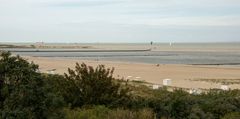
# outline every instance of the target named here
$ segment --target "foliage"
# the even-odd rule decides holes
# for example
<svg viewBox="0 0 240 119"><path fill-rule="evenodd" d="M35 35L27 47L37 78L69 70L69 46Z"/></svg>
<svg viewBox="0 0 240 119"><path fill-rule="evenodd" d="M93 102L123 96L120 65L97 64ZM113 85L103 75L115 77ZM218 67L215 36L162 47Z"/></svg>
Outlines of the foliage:
<svg viewBox="0 0 240 119"><path fill-rule="evenodd" d="M65 109L66 117L68 119L155 119L155 117L154 112L149 109L143 109L135 111L130 110L118 109L110 109L106 107L102 106L95 106L91 108L84 108L78 109L80 108L74 109Z"/></svg>
<svg viewBox="0 0 240 119"><path fill-rule="evenodd" d="M83 63L80 66L77 62L75 69L75 71L71 69L67 70L69 74L65 74L66 82L64 86L65 86L65 92L63 91L66 101L70 103L72 107L80 107L84 105L103 105L114 106L114 105L123 103L128 97L128 89L121 86L121 83L113 78L113 69L107 69L102 65L97 66L95 69L91 66L87 66L87 65Z"/></svg>
<svg viewBox="0 0 240 119"><path fill-rule="evenodd" d="M222 90L212 90L209 92L205 94L195 95L188 94L187 92L180 90L176 90L172 92L170 92L163 88L163 89L156 90L146 89L148 87L143 87L139 86L134 88L135 93L131 96L133 97L137 95L132 101L130 106L128 107L131 108L137 109L142 108L149 108L153 109L155 113L156 113L158 118L177 119L219 119L225 115L230 113L233 112L240 112L240 90L220 91Z"/></svg>
<svg viewBox="0 0 240 119"><path fill-rule="evenodd" d="M193 95L181 90L176 90L172 92L167 91L166 88L155 90L151 89L145 85L135 82L131 84L125 81L116 79L113 76L113 69L105 68L102 64L96 67L88 66L84 63L80 65L76 64L75 70L69 69L68 74L62 75L57 75L43 74L38 72L38 65L31 63L24 59L18 56L13 56L8 52L2 52L0 56L0 118L15 119L36 119L40 118L59 119L63 118L72 119L146 119L220 119L240 119L240 90L236 90L224 91L215 89L203 94Z"/></svg>
<svg viewBox="0 0 240 119"><path fill-rule="evenodd" d="M222 118L220 119L240 119L240 112L232 112L227 114Z"/></svg>
<svg viewBox="0 0 240 119"><path fill-rule="evenodd" d="M48 111L50 110L54 110L56 107L52 104L48 104L48 102L54 98L50 97L56 94L47 93L44 86L44 81L40 73L37 73L38 69L38 65L36 65L33 63L29 63L24 59L18 56L11 56L11 53L7 52L2 52L0 56L1 57L0 62L0 91L1 89L0 98L1 98L0 103L1 111L0 113L2 118L9 118L7 119L16 118L20 119L33 118L45 118L49 115Z"/></svg>

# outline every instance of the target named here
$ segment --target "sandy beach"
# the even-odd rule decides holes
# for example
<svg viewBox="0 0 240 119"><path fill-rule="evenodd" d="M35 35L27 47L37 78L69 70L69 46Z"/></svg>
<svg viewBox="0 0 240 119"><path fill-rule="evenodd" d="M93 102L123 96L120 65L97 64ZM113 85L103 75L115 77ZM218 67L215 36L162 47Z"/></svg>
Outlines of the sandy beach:
<svg viewBox="0 0 240 119"><path fill-rule="evenodd" d="M164 79L172 79L172 83L171 86L186 88L201 88L205 89L216 88L220 88L222 83L218 83L203 81L198 81L204 79L217 79L235 80L240 81L240 67L224 66L212 66L196 65L198 66L192 65L181 65L165 64L161 64L157 66L153 64L135 63L120 62L104 61L89 61L85 60L67 59L54 58L32 57L27 56L25 57L28 61L32 61L40 66L40 71L45 73L49 70L56 69L55 73L62 74L67 71L68 68L74 68L76 62L80 63L84 62L88 65L95 66L102 64L109 68L114 67L115 69L114 75L116 78L120 78L132 80L139 80L144 81L155 84L159 84L161 85ZM232 89L240 89L240 83L228 85Z"/></svg>

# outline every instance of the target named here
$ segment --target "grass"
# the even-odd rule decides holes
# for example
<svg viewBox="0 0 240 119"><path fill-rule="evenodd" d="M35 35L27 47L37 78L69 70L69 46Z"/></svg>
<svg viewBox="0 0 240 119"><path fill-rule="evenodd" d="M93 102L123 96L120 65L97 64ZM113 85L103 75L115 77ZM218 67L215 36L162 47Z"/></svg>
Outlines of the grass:
<svg viewBox="0 0 240 119"><path fill-rule="evenodd" d="M155 119L155 115L156 116L152 110L150 109L131 110L119 109L110 109L106 107L102 106L95 106L91 108L75 109L66 109L64 110L67 119Z"/></svg>

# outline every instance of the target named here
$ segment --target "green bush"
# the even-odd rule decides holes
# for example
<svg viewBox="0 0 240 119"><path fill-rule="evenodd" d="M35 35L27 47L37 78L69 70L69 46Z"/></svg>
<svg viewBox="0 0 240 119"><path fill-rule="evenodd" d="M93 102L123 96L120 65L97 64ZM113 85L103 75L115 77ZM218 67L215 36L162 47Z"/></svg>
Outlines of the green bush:
<svg viewBox="0 0 240 119"><path fill-rule="evenodd" d="M155 119L156 117L155 113L150 109L140 109L137 111L125 110L121 109L118 109L114 110L110 111L110 112L107 117L109 117L106 119Z"/></svg>
<svg viewBox="0 0 240 119"><path fill-rule="evenodd" d="M122 86L121 82L113 78L113 69L107 69L102 65L97 66L95 69L91 66L87 66L87 65L83 63L80 65L77 63L74 71L70 69L68 70L68 74L65 74L66 81L63 85L66 87L62 91L66 101L71 104L72 107L80 107L84 105L98 105L119 106L124 103L123 102L128 100L128 90L126 87Z"/></svg>
<svg viewBox="0 0 240 119"><path fill-rule="evenodd" d="M96 106L92 108L88 108L84 109L85 108L77 109L65 109L66 117L68 119L155 119L155 115L154 112L149 109L143 109L136 111L127 110L121 109L110 109L103 106Z"/></svg>
<svg viewBox="0 0 240 119"><path fill-rule="evenodd" d="M226 114L223 118L220 119L240 119L240 112L233 112L231 113Z"/></svg>
<svg viewBox="0 0 240 119"><path fill-rule="evenodd" d="M220 91L222 90L210 90L209 92L198 95L193 95L181 90L177 90L170 92L163 88L158 90L153 90L144 85L139 84L135 87L134 83L130 85L125 81L121 80L117 80L113 78L113 69L108 69L101 65L94 68L85 64L77 64L75 70L69 69L68 74L62 75L51 75L38 73L38 65L28 62L24 59L18 56L13 56L8 52L2 52L0 56L0 119L47 119L59 119L63 118L72 119L156 119L154 118L163 119L239 119L240 107L240 90ZM95 106L97 105L104 105L102 106Z"/></svg>
<svg viewBox="0 0 240 119"><path fill-rule="evenodd" d="M56 100L59 98L54 93L48 92L45 86L44 79L41 74L37 72L38 70L38 65L28 62L24 59L18 56L11 56L11 53L7 52L2 52L0 56L0 110L0 116L5 119L5 118L10 119L29 119L31 118L38 119L46 118L51 115L55 114L57 110L61 109L59 105L52 103L53 102L57 102ZM58 102L62 102L60 100Z"/></svg>

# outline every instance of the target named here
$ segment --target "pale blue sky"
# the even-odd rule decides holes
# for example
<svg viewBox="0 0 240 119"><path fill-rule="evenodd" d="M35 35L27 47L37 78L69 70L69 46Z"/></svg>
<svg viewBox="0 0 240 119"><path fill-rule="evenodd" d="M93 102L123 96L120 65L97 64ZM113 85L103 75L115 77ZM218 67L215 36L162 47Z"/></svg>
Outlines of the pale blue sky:
<svg viewBox="0 0 240 119"><path fill-rule="evenodd" d="M220 42L235 41L240 42L240 0L0 0L0 42L74 42L144 42L148 42L152 41L157 42Z"/></svg>

